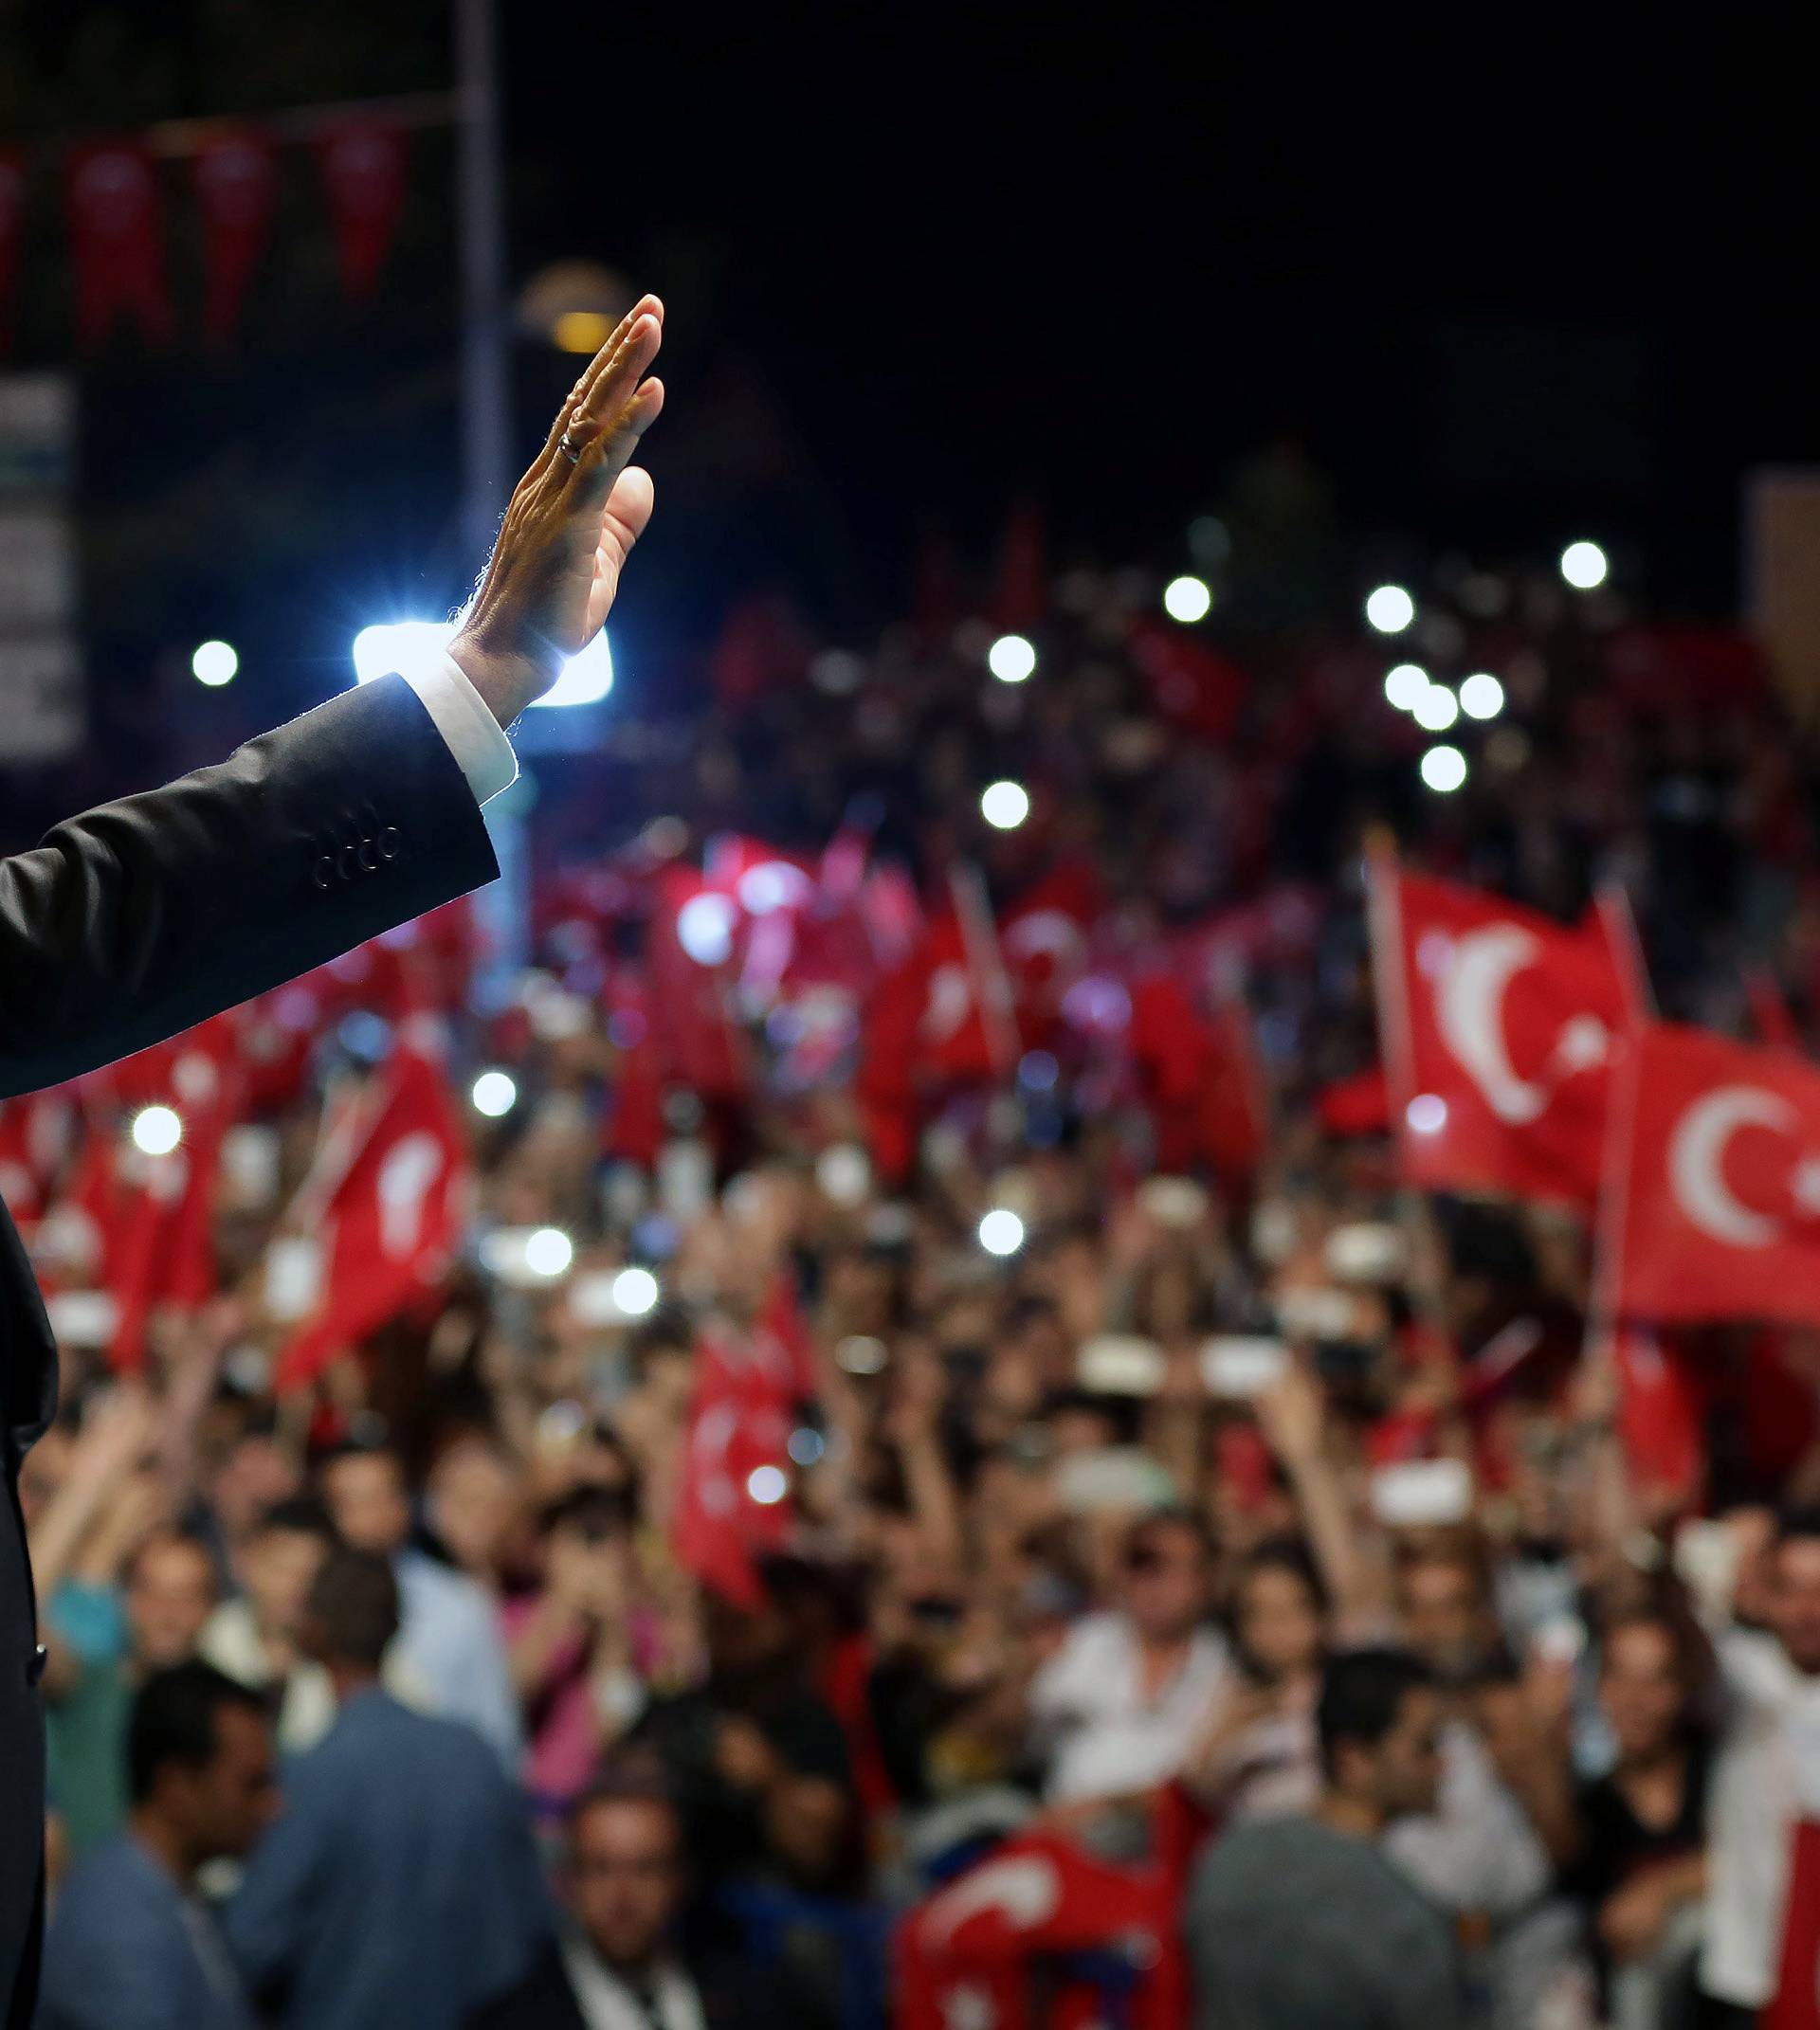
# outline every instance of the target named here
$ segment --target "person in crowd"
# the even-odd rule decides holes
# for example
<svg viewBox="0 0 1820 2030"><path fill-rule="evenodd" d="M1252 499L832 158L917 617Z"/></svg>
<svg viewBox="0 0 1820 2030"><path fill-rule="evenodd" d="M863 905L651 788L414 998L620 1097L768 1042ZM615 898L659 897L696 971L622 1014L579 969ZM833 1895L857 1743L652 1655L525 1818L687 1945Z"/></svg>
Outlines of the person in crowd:
<svg viewBox="0 0 1820 2030"><path fill-rule="evenodd" d="M604 1755L640 1716L646 1705L658 1638L654 1616L637 1598L633 1511L623 1497L585 1485L551 1504L538 1533L543 1554L542 1586L502 1606L514 1680L530 1736L524 1780L542 1804L568 1805L582 1792Z"/></svg>
<svg viewBox="0 0 1820 2030"><path fill-rule="evenodd" d="M403 1606L398 1662L426 1692L435 1713L469 1725L493 1747L506 1767L516 1773L523 1748L522 1722L495 1605L474 1580L410 1544L411 1512L403 1461L389 1446L348 1444L332 1455L320 1468L320 1490L340 1538L352 1547L391 1559Z"/></svg>
<svg viewBox="0 0 1820 2030"><path fill-rule="evenodd" d="M1385 1854L1382 1836L1399 1821L1434 1810L1440 1777L1441 1698L1426 1667L1405 1652L1369 1649L1337 1656L1326 1666L1316 1714L1324 1787L1311 1813L1272 1818L1241 1827L1210 1844L1192 1876L1184 1921L1196 1981L1195 2021L1208 2030L1241 2024L1259 2030L1345 2030L1361 2023L1410 2030L1447 2030L1465 2021L1462 1975L1449 1921Z"/></svg>
<svg viewBox="0 0 1820 2030"><path fill-rule="evenodd" d="M1640 1606L1611 1619L1601 1633L1598 1698L1614 1751L1611 1767L1575 1787L1574 1842L1565 1877L1587 1910L1614 2030L1669 2030L1692 2022L1696 2011L1695 1968L1703 1923L1706 1882L1705 1820L1712 1750L1709 1712L1704 1703L1713 1667L1710 1654L1691 1619Z"/></svg>
<svg viewBox="0 0 1820 2030"><path fill-rule="evenodd" d="M1212 1599L1212 1549L1198 1520L1185 1512L1165 1512L1132 1526L1120 1555L1118 1604L1076 1622L1055 1655L1040 1668L1029 1688L1030 1720L1050 1759L1046 1796L1057 1804L1137 1795L1185 1770L1210 1724L1226 1661L1225 1644L1208 1623Z"/></svg>
<svg viewBox="0 0 1820 2030"><path fill-rule="evenodd" d="M1781 1517L1769 1556L1768 1632L1736 1628L1720 1639L1720 1658L1731 1705L1719 1747L1710 1797L1707 1921L1701 1973L1704 1993L1740 2014L1761 2010L1766 2024L1810 2021L1820 1987L1820 1511L1800 1508Z"/></svg>
<svg viewBox="0 0 1820 2030"><path fill-rule="evenodd" d="M838 1718L816 1695L782 1608L762 1583L757 1598L742 1606L709 1587L701 1600L706 1649L706 1678L699 1688L654 1700L629 1739L657 1757L684 1816L690 1851L699 1861L698 1888L706 1894L728 1883L783 1884L820 1892L851 1891L859 1823L849 1752Z"/></svg>
<svg viewBox="0 0 1820 2030"><path fill-rule="evenodd" d="M276 1764L265 1713L259 1696L204 1662L189 1661L148 1675L134 1700L126 1745L131 1810L128 1829L82 1860L59 1894L48 1933L37 2024L47 2030L252 2030L256 2019L215 1921L195 1887L199 1871L209 1861L246 1856L279 1809Z"/></svg>
<svg viewBox="0 0 1820 2030"><path fill-rule="evenodd" d="M399 1594L390 1561L376 1552L338 1548L325 1559L311 1586L305 1616L305 1647L329 1675L338 1710L329 1734L285 1771L283 1815L254 1854L225 1914L227 1937L254 1998L287 2030L355 2030L355 2026L410 2022L426 2030L452 2030L521 1979L548 1935L550 1913L526 1813L485 1744L460 1723L410 1713L381 1688L380 1668L399 1625Z"/></svg>
<svg viewBox="0 0 1820 2030"><path fill-rule="evenodd" d="M82 1854L119 1831L129 1803L126 1741L135 1693L151 1673L181 1663L194 1655L218 1596L217 1573L208 1548L198 1537L160 1523L134 1543L152 1510L129 1489L86 1545L86 1556L53 1597L52 1626L56 1641L46 1677L48 1764L52 1786L72 1853ZM117 1562L124 1566L117 1581L102 1576Z"/></svg>
<svg viewBox="0 0 1820 2030"><path fill-rule="evenodd" d="M630 1762L603 1775L570 1809L559 1876L567 1910L561 1932L523 1985L476 2019L471 2030L806 2030L819 2020L812 1995L804 1992L784 1963L757 1970L723 1945L708 1950L689 1945L682 1931L690 1870L682 1814L655 1774Z"/></svg>

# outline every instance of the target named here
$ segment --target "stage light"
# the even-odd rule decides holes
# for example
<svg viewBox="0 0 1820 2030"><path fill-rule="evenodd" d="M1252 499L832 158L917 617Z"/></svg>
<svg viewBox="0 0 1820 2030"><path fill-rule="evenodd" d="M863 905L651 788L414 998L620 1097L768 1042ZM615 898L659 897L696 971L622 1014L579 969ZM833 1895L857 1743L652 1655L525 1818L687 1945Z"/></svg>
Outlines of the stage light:
<svg viewBox="0 0 1820 2030"><path fill-rule="evenodd" d="M1211 590L1203 579L1191 575L1182 575L1172 580L1164 590L1163 599L1165 610L1171 618L1180 623L1192 625L1204 619L1210 610L1212 603Z"/></svg>
<svg viewBox="0 0 1820 2030"><path fill-rule="evenodd" d="M1480 720L1488 720L1497 716L1502 710L1505 702L1504 689L1498 678L1488 673L1481 672L1466 677L1460 689L1459 701L1462 708L1469 717Z"/></svg>
<svg viewBox="0 0 1820 2030"><path fill-rule="evenodd" d="M1400 711L1412 711L1429 688L1430 680L1426 671L1412 663L1405 662L1394 666L1386 674L1384 689L1387 701Z"/></svg>
<svg viewBox="0 0 1820 2030"><path fill-rule="evenodd" d="M1467 768L1465 759L1460 750L1447 744L1430 748L1424 755L1421 764L1421 777L1429 788L1439 793L1450 793L1459 789L1466 781Z"/></svg>
<svg viewBox="0 0 1820 2030"><path fill-rule="evenodd" d="M132 1120L131 1134L136 1147L144 1153L151 1155L165 1155L175 1150L182 1136L182 1122L176 1112L168 1106L156 1104L145 1107Z"/></svg>
<svg viewBox="0 0 1820 2030"><path fill-rule="evenodd" d="M1445 1100L1437 1095L1420 1094L1411 1098L1407 1109L1406 1117L1409 1127L1414 1132L1425 1135L1437 1133L1445 1127L1447 1116L1447 1108Z"/></svg>
<svg viewBox="0 0 1820 2030"><path fill-rule="evenodd" d="M1559 566L1562 577L1574 589L1588 590L1595 589L1605 581L1609 569L1608 557L1599 545L1587 539L1571 543L1562 553Z"/></svg>
<svg viewBox="0 0 1820 2030"><path fill-rule="evenodd" d="M1032 644L1021 635L1010 634L1000 637L992 643L988 654L988 665L994 679L1007 683L1023 682L1030 677L1036 666L1036 653Z"/></svg>
<svg viewBox="0 0 1820 2030"><path fill-rule="evenodd" d="M613 665L607 632L603 629L575 656L567 660L553 688L533 702L537 708L557 708L580 706L597 702L610 692L614 680Z"/></svg>
<svg viewBox="0 0 1820 2030"><path fill-rule="evenodd" d="M614 1276L611 1287L613 1300L621 1314L628 1318L646 1316L655 1308L661 1293L657 1278L649 1270L640 1267L628 1267L621 1270Z"/></svg>
<svg viewBox="0 0 1820 2030"><path fill-rule="evenodd" d="M477 1112L489 1118L499 1118L510 1112L518 1097L517 1084L508 1073L496 1069L483 1072L475 1078L471 1091L472 1103Z"/></svg>
<svg viewBox="0 0 1820 2030"><path fill-rule="evenodd" d="M1010 1257L1023 1245L1025 1238L1025 1224L1016 1213L1005 1208L996 1208L984 1215L978 1225L978 1239L982 1247L989 1253L1001 1258Z"/></svg>
<svg viewBox="0 0 1820 2030"><path fill-rule="evenodd" d="M1365 608L1367 621L1375 631L1386 634L1401 633L1411 625L1415 614L1414 601L1404 588L1394 585L1383 585L1373 590L1367 599Z"/></svg>
<svg viewBox="0 0 1820 2030"><path fill-rule="evenodd" d="M788 1479L783 1470L774 1465L762 1465L754 1469L747 1479L747 1493L755 1503L767 1507L780 1504L788 1493Z"/></svg>
<svg viewBox="0 0 1820 2030"><path fill-rule="evenodd" d="M1460 709L1459 701L1446 685L1430 683L1414 704L1412 711L1417 723L1426 731L1438 733L1447 731L1458 719Z"/></svg>
<svg viewBox="0 0 1820 2030"><path fill-rule="evenodd" d="M606 313L588 310L572 310L557 315L551 328L551 336L557 349L570 353L592 355L604 345L615 327L614 319Z"/></svg>
<svg viewBox="0 0 1820 2030"><path fill-rule="evenodd" d="M720 894L709 892L695 896L682 905L677 915L677 936L685 953L699 965L713 967L724 964L730 955L737 915L733 901Z"/></svg>
<svg viewBox="0 0 1820 2030"><path fill-rule="evenodd" d="M455 623L410 619L363 627L353 640L352 654L357 681L363 684L393 672L414 677L441 668L447 644L455 633ZM614 681L610 648L604 629L577 655L565 662L553 687L534 702L538 707L568 707L595 703L609 694Z"/></svg>
<svg viewBox="0 0 1820 2030"><path fill-rule="evenodd" d="M564 1274L573 1262L573 1247L568 1235L554 1227L541 1227L531 1233L524 1242L525 1266L537 1277L553 1279Z"/></svg>
<svg viewBox="0 0 1820 2030"><path fill-rule="evenodd" d="M239 665L237 651L228 643L219 640L208 640L199 644L192 653L191 667L194 678L206 686L219 687L230 682L237 673Z"/></svg>
<svg viewBox="0 0 1820 2030"><path fill-rule="evenodd" d="M981 793L980 811L988 824L1000 830L1011 830L1021 825L1029 815L1030 804L1028 795L1022 786L1012 781L1001 780L991 785Z"/></svg>

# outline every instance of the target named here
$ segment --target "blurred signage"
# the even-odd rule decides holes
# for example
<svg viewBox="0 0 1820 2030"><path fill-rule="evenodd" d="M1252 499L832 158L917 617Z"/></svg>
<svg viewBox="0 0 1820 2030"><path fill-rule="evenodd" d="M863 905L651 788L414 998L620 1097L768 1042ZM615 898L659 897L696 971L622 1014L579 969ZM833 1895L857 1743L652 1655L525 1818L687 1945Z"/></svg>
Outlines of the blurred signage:
<svg viewBox="0 0 1820 2030"><path fill-rule="evenodd" d="M62 757L80 748L85 733L85 694L76 619L77 581L73 483L76 408L74 383L60 374L0 375L0 766L31 765Z"/></svg>

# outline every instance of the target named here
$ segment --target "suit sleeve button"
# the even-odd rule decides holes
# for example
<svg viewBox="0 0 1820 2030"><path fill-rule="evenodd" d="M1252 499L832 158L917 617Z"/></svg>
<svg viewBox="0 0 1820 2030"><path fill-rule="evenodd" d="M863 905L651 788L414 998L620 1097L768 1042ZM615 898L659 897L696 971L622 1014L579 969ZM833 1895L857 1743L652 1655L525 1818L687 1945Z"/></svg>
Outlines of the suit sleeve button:
<svg viewBox="0 0 1820 2030"><path fill-rule="evenodd" d="M356 850L359 864L366 873L376 872L379 862L373 840L370 836L362 839Z"/></svg>
<svg viewBox="0 0 1820 2030"><path fill-rule="evenodd" d="M355 879L356 869L355 855L358 849L353 845L345 845L341 850L337 860L337 871L343 880L350 881Z"/></svg>
<svg viewBox="0 0 1820 2030"><path fill-rule="evenodd" d="M380 832L377 844L381 861L390 861L395 857L401 846L401 837L397 826L388 825Z"/></svg>
<svg viewBox="0 0 1820 2030"><path fill-rule="evenodd" d="M40 1684L45 1675L48 1658L47 1647L40 1642L31 1650L27 1657L26 1666L26 1677L27 1685L34 1688Z"/></svg>
<svg viewBox="0 0 1820 2030"><path fill-rule="evenodd" d="M316 886L320 890L326 891L330 886L334 872L334 861L332 856L324 854L316 861L313 871L313 879Z"/></svg>

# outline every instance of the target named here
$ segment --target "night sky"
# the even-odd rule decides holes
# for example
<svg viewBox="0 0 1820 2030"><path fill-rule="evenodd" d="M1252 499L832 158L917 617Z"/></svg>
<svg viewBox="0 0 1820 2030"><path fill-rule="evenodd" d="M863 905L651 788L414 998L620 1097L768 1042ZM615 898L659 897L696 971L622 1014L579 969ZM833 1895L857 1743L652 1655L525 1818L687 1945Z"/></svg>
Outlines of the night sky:
<svg viewBox="0 0 1820 2030"><path fill-rule="evenodd" d="M743 586L778 579L838 627L858 632L901 600L917 533L940 525L983 565L1014 498L1046 502L1053 553L1176 563L1188 517L1219 505L1235 469L1268 444L1294 442L1325 476L1361 572L1456 550L1490 559L1598 535L1629 582L1667 608L1723 613L1736 598L1738 480L1751 463L1820 458L1811 294L1811 155L1793 54L1703 23L1700 39L1604 42L1580 20L1461 13L1448 28L1188 7L615 10L515 0L502 4L512 273L586 254L668 299L670 413L648 445L661 511L622 621L646 658L700 645ZM408 226L376 304L356 316L337 303L319 200L295 170L235 361L117 353L84 369L84 496L103 701L200 629L248 641L279 700L305 701L344 680L345 640L377 604L439 607L469 572L454 516L453 230L446 142L415 149ZM321 0L302 11L209 0L52 9L0 8L0 125L41 146L76 129L420 88L447 82L446 15L435 0ZM17 364L68 356L56 199L39 189L22 288ZM527 346L516 361L520 436L528 453L573 363ZM193 297L193 255L173 225L176 284Z"/></svg>

